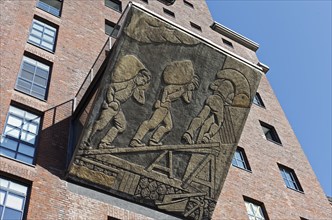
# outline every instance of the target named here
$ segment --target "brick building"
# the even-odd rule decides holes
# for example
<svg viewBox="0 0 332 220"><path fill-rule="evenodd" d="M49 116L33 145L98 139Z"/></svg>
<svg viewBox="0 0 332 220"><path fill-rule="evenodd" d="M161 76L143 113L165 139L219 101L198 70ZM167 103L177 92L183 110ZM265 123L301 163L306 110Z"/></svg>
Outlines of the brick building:
<svg viewBox="0 0 332 220"><path fill-rule="evenodd" d="M162 212L68 180L67 175L68 167L73 151L73 136L71 129L77 110L82 104L107 56L107 52L116 42L116 38L122 24L118 22L125 14L129 1L125 0L72 1L46 0L13 1L5 0L0 2L1 12L1 37L0 41L1 77L0 91L1 97L0 125L2 132L0 152L0 219L172 219L178 219L173 215ZM278 102L266 77L263 75L256 94L219 198L212 215L213 219L329 219L332 214L332 209ZM183 0L134 0L137 6L173 24L215 46L226 53L266 73L269 68L261 63L256 55L258 44L213 21L205 1Z"/></svg>

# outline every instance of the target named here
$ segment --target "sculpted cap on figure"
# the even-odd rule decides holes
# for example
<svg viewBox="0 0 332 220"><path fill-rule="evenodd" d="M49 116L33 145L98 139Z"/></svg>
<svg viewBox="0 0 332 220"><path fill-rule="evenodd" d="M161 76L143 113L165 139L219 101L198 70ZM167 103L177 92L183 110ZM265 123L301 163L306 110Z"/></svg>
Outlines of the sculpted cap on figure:
<svg viewBox="0 0 332 220"><path fill-rule="evenodd" d="M104 101L100 115L97 121L93 125L87 144L88 146L94 143L97 134L105 129L109 123L113 123L111 127L107 132L107 134L103 137L99 146L100 148L109 147L118 134L123 132L126 128L127 123L123 112L121 108L121 104L127 101L132 96L138 103L143 104L145 103L145 92L148 87L151 80L151 74L139 60L134 55L127 55L120 58L116 66L112 76L111 83L107 91L106 98Z"/></svg>
<svg viewBox="0 0 332 220"><path fill-rule="evenodd" d="M133 147L141 147L146 145L142 141L147 132L151 130L156 129L152 135L149 141L148 145L155 146L162 145L161 140L165 134L169 132L173 127L172 117L170 107L171 109L171 103L181 98L187 103L191 103L193 91L198 88L199 84L198 76L194 74L194 71L192 62L188 60L182 61L175 61L166 66L163 72L163 80L167 86L163 89L162 98L155 103L155 110L149 120L144 121L140 126L137 131L130 144Z"/></svg>

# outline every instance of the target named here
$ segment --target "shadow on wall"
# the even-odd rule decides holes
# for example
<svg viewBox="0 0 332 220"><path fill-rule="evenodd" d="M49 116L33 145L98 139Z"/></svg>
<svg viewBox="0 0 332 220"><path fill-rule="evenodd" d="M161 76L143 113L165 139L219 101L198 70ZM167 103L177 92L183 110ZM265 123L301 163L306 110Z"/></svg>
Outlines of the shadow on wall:
<svg viewBox="0 0 332 220"><path fill-rule="evenodd" d="M58 176L59 178L63 179L65 173L67 158L67 151L70 132L70 124L73 106L73 100L69 100L45 111L43 121L43 128L40 135L37 153L36 161L36 165L42 166L44 168L54 175Z"/></svg>

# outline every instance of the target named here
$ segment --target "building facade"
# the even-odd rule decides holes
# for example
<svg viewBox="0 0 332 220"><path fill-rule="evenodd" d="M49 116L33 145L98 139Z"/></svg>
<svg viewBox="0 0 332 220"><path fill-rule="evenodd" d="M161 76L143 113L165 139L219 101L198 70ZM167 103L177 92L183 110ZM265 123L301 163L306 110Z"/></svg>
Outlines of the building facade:
<svg viewBox="0 0 332 220"><path fill-rule="evenodd" d="M112 46L116 44L117 31L121 31L121 18L126 17L126 9L130 3L126 0L84 1L67 1L49 0L11 1L1 1L1 80L0 89L1 97L0 116L2 135L1 139L0 156L0 219L177 219L176 215L159 211L75 182L68 179L68 168L74 149L71 130L75 113L84 99L96 75ZM281 108L265 75L263 74L225 181L211 219L329 219L332 214L332 209L304 153ZM233 57L266 73L269 68L258 61L256 54L258 47L256 43L213 21L205 1L181 0L172 1L162 0L135 0L137 6L154 14L213 45Z"/></svg>

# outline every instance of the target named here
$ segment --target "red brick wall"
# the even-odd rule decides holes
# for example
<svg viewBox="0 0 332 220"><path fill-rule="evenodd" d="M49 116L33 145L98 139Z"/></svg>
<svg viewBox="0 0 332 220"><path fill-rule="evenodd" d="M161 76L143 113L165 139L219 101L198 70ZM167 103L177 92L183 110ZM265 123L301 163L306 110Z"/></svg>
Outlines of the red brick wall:
<svg viewBox="0 0 332 220"><path fill-rule="evenodd" d="M35 7L37 1L19 1L5 0L0 2L1 17L0 22L0 74L0 129L3 129L10 102L14 102L35 110L43 114L43 123L37 151L36 166L29 166L7 158L0 156L0 174L11 174L32 182L27 219L106 219L108 215L123 219L148 219L147 217L124 210L112 205L70 192L64 179L67 151L69 125L72 108L72 100L108 37L104 33L104 23L105 19L116 22L121 14L105 6L103 1L77 1L65 0L61 17L57 18ZM331 213L331 209L320 186L266 79L264 77L259 89L261 95L266 105L266 109L253 106L246 125L243 136L239 145L244 148L252 168L252 173L247 172L231 167L222 193L214 214L214 219L246 219L246 214L242 194L251 197L264 203L270 218L299 219L299 216L316 219L326 219ZM204 1L187 0L195 5L193 9L185 5L179 0L173 5L168 7L155 0L150 0L148 5L138 0L136 2L170 20L179 24L185 28L202 36L223 47L220 35L209 28L213 21ZM24 51L32 53L52 62L53 64L47 101L41 101L14 90L15 85ZM54 53L50 53L37 47L27 43L30 26L35 15L44 18L59 27L56 49ZM304 194L287 189L281 177L276 162L290 167L294 169L304 190ZM258 118L274 126L278 132L282 142L282 147L265 140L259 123ZM254 52L229 39L233 43L234 49L225 48L256 64L258 60ZM163 13L163 7L175 12L175 19ZM202 27L203 32L199 32L190 26L190 20ZM124 9L128 1L124 0L123 5Z"/></svg>
<svg viewBox="0 0 332 220"><path fill-rule="evenodd" d="M239 144L244 149L250 165L252 172L248 172L233 166L231 166L213 216L214 219L246 219L247 217L243 196L246 196L264 203L267 212L270 219L298 219L302 217L309 219L330 219L332 210L324 193L299 143L278 102L266 77L263 77L260 84L258 91L262 98L266 107L266 109L253 104ZM303 193L287 188L280 173L277 163L281 164L293 169L303 189ZM282 142L282 146L274 143L266 139L259 121L260 120L274 126Z"/></svg>

